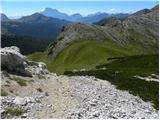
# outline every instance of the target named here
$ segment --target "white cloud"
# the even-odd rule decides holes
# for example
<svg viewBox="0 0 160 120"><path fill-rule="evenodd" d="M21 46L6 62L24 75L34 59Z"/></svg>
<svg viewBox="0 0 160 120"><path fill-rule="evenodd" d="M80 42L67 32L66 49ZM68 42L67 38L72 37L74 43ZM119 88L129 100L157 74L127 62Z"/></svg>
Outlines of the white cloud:
<svg viewBox="0 0 160 120"><path fill-rule="evenodd" d="M110 9L111 12L115 12L116 10L117 9L114 8Z"/></svg>
<svg viewBox="0 0 160 120"><path fill-rule="evenodd" d="M42 12L46 9L44 8L39 11Z"/></svg>

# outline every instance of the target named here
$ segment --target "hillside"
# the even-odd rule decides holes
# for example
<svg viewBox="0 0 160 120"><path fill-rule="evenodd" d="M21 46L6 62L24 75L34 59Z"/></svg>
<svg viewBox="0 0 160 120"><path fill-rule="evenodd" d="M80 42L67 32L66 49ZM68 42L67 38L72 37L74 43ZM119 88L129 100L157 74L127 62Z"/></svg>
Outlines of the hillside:
<svg viewBox="0 0 160 120"><path fill-rule="evenodd" d="M13 46L11 47L1 48L2 69L1 74L2 78L1 93L1 117L7 119L15 118L20 119L28 119L35 118L44 119L48 118L85 119L83 118L92 119L121 119L158 119L158 77L157 79L158 55L144 56L138 56L115 58L111 58L116 60L111 63L100 66L98 66L96 70L76 72L64 72L69 76L63 75L58 76L54 73L49 72L46 68L45 64L41 62L36 62L27 60L25 56L20 53L19 48ZM139 79L140 76L132 76L135 75L150 75L150 73L155 73L157 74L152 74L146 78L141 76L141 77L146 79ZM79 76L74 76L70 77L70 75L81 75ZM128 70L128 67L132 69ZM82 75L88 75L86 76L80 76ZM45 56L41 56L42 58ZM119 77L120 79L116 79ZM92 75L94 76L87 76Z"/></svg>
<svg viewBox="0 0 160 120"><path fill-rule="evenodd" d="M14 20L6 20L2 21L1 39L2 38L0 51L1 57L1 69L0 74L1 78L1 97L0 111L2 119L88 119L159 119L159 28L159 4L151 9L143 9L134 13L129 15L123 14L113 14L99 13L93 14L83 17L79 14L68 15L60 12L55 9L48 8L42 11L44 15L37 13ZM77 20L87 18L81 23L72 23L64 19ZM132 7L137 9L131 1L130 7L128 2L123 2L128 4L129 11ZM118 3L114 2L116 9L121 8ZM69 10L73 9L76 6L70 6ZM97 7L91 6L97 8L98 2L95 3ZM113 7L107 4L105 6ZM80 11L77 5L76 9ZM85 9L85 6L79 8ZM49 1L48 5L52 4ZM139 2L134 4L139 5ZM83 5L88 5L85 2ZM55 16L60 18L53 18Z"/></svg>
<svg viewBox="0 0 160 120"><path fill-rule="evenodd" d="M87 75L92 76L96 76L94 77L98 78L109 81L114 85L116 85L118 89L130 91L131 94L140 96L143 100L148 101L152 101L153 104L156 109L159 109L159 96L158 87L159 89L158 81L159 83L158 76L158 55L138 55L140 56L122 57L117 57L108 59L108 61L112 61L111 62L106 64L95 67L97 68L96 70L76 71L66 71L65 73L66 75L75 76L79 75L83 76Z"/></svg>
<svg viewBox="0 0 160 120"><path fill-rule="evenodd" d="M107 22L102 26L98 25L80 24L82 23L72 24L66 25L63 29L60 35L58 36L56 42L55 40L51 46L50 45L49 54L50 58L53 59L65 48L69 46L69 44L73 42L73 41L82 40L86 40L107 41L111 41L117 43L118 46L126 47L131 46L135 46L134 50L136 50L136 46L141 46L142 49L145 49L148 54L158 53L158 38L159 34L158 31L158 8L156 5L156 7L150 10L150 12L139 14L138 15L134 14L123 20L115 19L117 18L107 20Z"/></svg>
<svg viewBox="0 0 160 120"><path fill-rule="evenodd" d="M73 42L59 54L58 55L52 62L52 60L50 61L48 57L47 52L43 53L37 53L29 55L28 58L35 61L41 61L47 63L48 68L51 72L55 72L59 74L63 74L64 71L70 70L93 69L97 66L95 65L97 65L106 63L108 58L113 57L132 56L130 55L142 54L146 53L145 49L142 49L141 46L131 46L123 47L116 44L111 41L104 41L106 42L101 41L85 40L83 41L81 41ZM136 47L136 51L135 48L135 47Z"/></svg>
<svg viewBox="0 0 160 120"><path fill-rule="evenodd" d="M5 14L1 13L0 17L0 21L9 21L10 20Z"/></svg>
<svg viewBox="0 0 160 120"><path fill-rule="evenodd" d="M113 57L117 57L137 55L152 54L158 54L158 20L157 22L158 13L157 6L147 12L143 12L141 11L132 15L127 18L123 20L119 20L113 17L109 18L106 22L101 25L93 25L77 23L78 24L69 24L65 26L62 30L61 34L57 38L57 40L52 43L49 47L48 52L42 53L36 53L28 57L31 59L37 61L41 60L47 63L49 71L55 72L59 74L63 74L67 70L93 69L98 65L106 63L108 58ZM44 55L45 57L40 57Z"/></svg>
<svg viewBox="0 0 160 120"><path fill-rule="evenodd" d="M63 26L71 22L66 21L64 20L62 20L55 18L47 17L38 13L34 13L34 14L27 16L25 16L17 20L3 21L2 20L1 26L2 24L2 29L5 29L9 31L17 36L25 36L32 37L38 39L54 40L59 34Z"/></svg>
<svg viewBox="0 0 160 120"><path fill-rule="evenodd" d="M40 51L45 51L50 43L58 36L64 24L65 25L71 22L69 22L64 20L60 20L56 18L52 18L44 16L38 13L36 13L29 16L25 16L19 19L15 20L2 20L1 26L2 24L1 35L2 33L1 40L1 46L3 47L18 46L21 50L23 55L24 54L29 54Z"/></svg>
<svg viewBox="0 0 160 120"><path fill-rule="evenodd" d="M16 46L20 48L22 54L27 55L27 54L31 54L35 52L42 51L46 51L51 41L45 40L41 40L30 37L24 36L20 37L22 36L18 36L8 33L8 32L6 33L1 35L1 45L2 49L4 47Z"/></svg>

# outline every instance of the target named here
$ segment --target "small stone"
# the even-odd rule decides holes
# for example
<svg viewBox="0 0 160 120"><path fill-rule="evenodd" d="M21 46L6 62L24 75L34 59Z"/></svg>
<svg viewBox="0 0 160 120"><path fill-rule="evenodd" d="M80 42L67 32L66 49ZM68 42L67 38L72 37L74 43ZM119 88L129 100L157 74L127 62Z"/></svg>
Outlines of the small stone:
<svg viewBox="0 0 160 120"><path fill-rule="evenodd" d="M26 97L25 100L27 103L32 103L36 102L34 98L32 97Z"/></svg>
<svg viewBox="0 0 160 120"><path fill-rule="evenodd" d="M17 105L25 105L26 103L25 99L17 96L14 100L13 103Z"/></svg>
<svg viewBox="0 0 160 120"><path fill-rule="evenodd" d="M27 118L29 116L27 115L29 114L25 113L20 117L23 118Z"/></svg>
<svg viewBox="0 0 160 120"><path fill-rule="evenodd" d="M91 116L96 117L98 117L100 115L99 111L95 111L95 112L91 114Z"/></svg>
<svg viewBox="0 0 160 120"><path fill-rule="evenodd" d="M49 96L48 92L45 92L45 96Z"/></svg>

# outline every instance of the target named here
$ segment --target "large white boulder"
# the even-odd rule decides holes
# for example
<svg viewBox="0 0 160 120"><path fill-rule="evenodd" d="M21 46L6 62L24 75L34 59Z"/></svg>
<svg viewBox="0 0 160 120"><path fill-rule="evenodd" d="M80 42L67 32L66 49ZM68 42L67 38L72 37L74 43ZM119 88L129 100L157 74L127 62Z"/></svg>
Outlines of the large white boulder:
<svg viewBox="0 0 160 120"><path fill-rule="evenodd" d="M2 69L5 69L9 71L14 72L20 73L28 76L31 76L31 73L29 71L25 70L25 66L26 68L28 64L27 63L26 57L21 54L19 48L15 46L11 46L13 47L8 47L2 48L0 49L1 59L1 65Z"/></svg>
<svg viewBox="0 0 160 120"><path fill-rule="evenodd" d="M8 47L2 48L0 49L1 59L1 66L2 70L4 69L10 72L17 73L21 75L27 76L38 75L43 75L48 73L48 71L46 67L46 64L41 62L36 62L27 60L27 59L24 55L23 56L20 52L19 48L15 46L11 46L13 47Z"/></svg>

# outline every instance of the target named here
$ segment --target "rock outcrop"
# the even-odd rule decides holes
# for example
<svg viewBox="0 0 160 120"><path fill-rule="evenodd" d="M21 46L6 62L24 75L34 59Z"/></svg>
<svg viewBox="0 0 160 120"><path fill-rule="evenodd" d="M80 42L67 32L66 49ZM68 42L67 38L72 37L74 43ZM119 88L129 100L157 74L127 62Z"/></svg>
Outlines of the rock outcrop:
<svg viewBox="0 0 160 120"><path fill-rule="evenodd" d="M5 69L9 71L14 72L20 73L24 75L31 76L31 73L28 71L24 69L28 66L26 59L26 57L21 54L20 55L20 51L19 48L18 48L14 46L10 47L6 47L1 49L1 65L2 69Z"/></svg>
<svg viewBox="0 0 160 120"><path fill-rule="evenodd" d="M18 74L24 75L25 76L29 76L31 77L33 73L42 74L44 72L46 72L46 68L44 63L38 63L30 61L28 61L26 57L21 54L19 48L15 47L17 46L11 46L13 47L9 47L1 48L1 53L0 51L1 57L1 68L8 71L8 72L12 72ZM35 67L30 67L33 66ZM35 68L34 70L32 69Z"/></svg>

